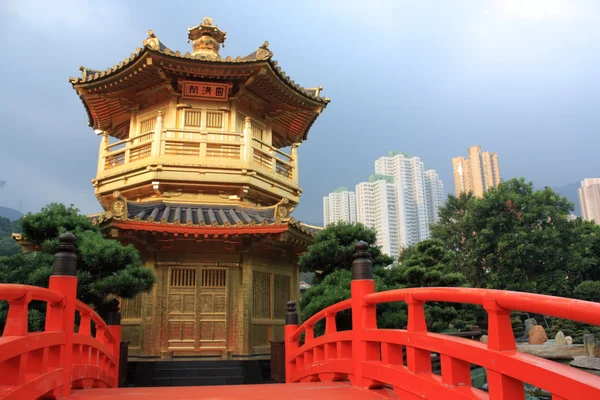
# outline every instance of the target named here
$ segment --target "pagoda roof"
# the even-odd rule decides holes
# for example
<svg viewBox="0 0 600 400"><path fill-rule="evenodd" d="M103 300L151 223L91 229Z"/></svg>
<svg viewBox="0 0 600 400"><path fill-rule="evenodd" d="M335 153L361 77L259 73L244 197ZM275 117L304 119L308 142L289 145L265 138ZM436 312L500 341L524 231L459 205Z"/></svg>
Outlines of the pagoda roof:
<svg viewBox="0 0 600 400"><path fill-rule="evenodd" d="M175 233L188 233L218 235L243 234L279 233L292 230L298 231L313 238L319 232L319 228L298 222L293 218L283 218L277 217L278 206L255 208L236 205L184 204L170 204L162 202L150 204L140 204L127 202L126 213L117 218L110 212L102 213L99 217L91 219L93 224L107 222L114 218L110 225L135 230Z"/></svg>
<svg viewBox="0 0 600 400"><path fill-rule="evenodd" d="M124 60L105 70L98 70L80 66L81 76L69 79L80 97L88 114L89 125L96 129L106 131L118 138L125 138L130 108L135 107L136 97L145 92L165 89L171 92L177 92L174 82L178 79L191 79L227 81L238 84L238 88L243 88L255 102L260 102L265 108L265 115L280 123L281 129L288 129L288 132L278 132L288 136L290 140L282 140L281 146L306 139L307 133L315 119L331 100L320 96L321 87L311 88L304 88L288 77L275 60L266 42L255 51L244 57L214 57L204 54L183 53L169 49L149 30L149 36L136 51Z"/></svg>
<svg viewBox="0 0 600 400"><path fill-rule="evenodd" d="M128 219L138 222L155 222L187 225L190 226L241 226L272 225L276 223L276 219L274 215L274 208L261 209L247 208L238 206L194 205L171 205L163 203L144 205L128 204Z"/></svg>

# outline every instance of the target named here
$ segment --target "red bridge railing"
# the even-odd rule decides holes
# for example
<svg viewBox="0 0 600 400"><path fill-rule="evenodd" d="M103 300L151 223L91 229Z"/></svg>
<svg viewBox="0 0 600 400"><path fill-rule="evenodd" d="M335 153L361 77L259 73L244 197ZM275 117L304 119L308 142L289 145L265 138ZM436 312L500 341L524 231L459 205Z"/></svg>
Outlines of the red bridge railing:
<svg viewBox="0 0 600 400"><path fill-rule="evenodd" d="M525 398L524 382L552 393L552 400L579 399L600 399L600 377L574 368L517 351L510 319L510 312L516 310L557 317L600 326L600 303L596 303L534 294L494 290L453 288L421 288L397 290L376 293L366 243L358 242L352 271L351 298L324 309L299 326L294 302L289 302L285 328L286 382L336 381L349 379L354 386L369 388L392 387L400 399L442 399L446 400L467 399L517 400ZM488 315L488 344L472 340L427 332L424 304L430 301L474 304L483 306ZM377 329L376 305L383 303L404 301L408 307L407 329ZM471 363L486 368L488 380L488 392L471 386ZM349 308L352 314L352 330L338 331L336 327L336 314ZM431 353L439 354L441 359L441 375L432 373ZM317 338L314 334L315 323L325 319L325 333Z"/></svg>
<svg viewBox="0 0 600 400"><path fill-rule="evenodd" d="M94 387L117 387L121 330L118 309L111 312L106 323L93 309L76 299L77 288L76 267L77 257L74 252L75 237L68 233L60 236L60 250L55 257L49 289L32 286L13 284L0 284L0 300L8 301L9 307L4 329L0 342L0 400L17 399L58 398L69 396L71 389ZM28 332L28 309L31 301L41 301L47 304L44 332ZM75 313L80 315L79 331L75 332ZM96 334L92 336L92 322Z"/></svg>

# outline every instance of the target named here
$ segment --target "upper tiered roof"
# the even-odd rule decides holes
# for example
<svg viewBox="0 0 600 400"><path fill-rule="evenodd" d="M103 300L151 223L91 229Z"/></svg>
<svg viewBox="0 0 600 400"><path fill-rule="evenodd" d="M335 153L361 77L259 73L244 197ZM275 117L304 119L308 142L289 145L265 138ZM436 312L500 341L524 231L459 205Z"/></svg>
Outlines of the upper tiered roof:
<svg viewBox="0 0 600 400"><path fill-rule="evenodd" d="M225 39L226 33L213 26L211 18L205 18L202 24L188 29L188 39L193 42L193 51L184 53L172 50L165 46L151 29L141 47L124 60L105 70L97 70L80 66L81 77L70 78L71 83L80 96L88 113L90 126L97 130L107 131L110 135L121 139L127 137L129 126L130 111L149 105L161 96L180 93L179 80L200 80L210 82L226 82L231 84L229 98L243 98L273 122L274 146L284 146L304 140L311 125L331 99L319 96L322 87L304 88L288 77L277 64L266 42L255 51L244 57L220 57L219 50Z"/></svg>

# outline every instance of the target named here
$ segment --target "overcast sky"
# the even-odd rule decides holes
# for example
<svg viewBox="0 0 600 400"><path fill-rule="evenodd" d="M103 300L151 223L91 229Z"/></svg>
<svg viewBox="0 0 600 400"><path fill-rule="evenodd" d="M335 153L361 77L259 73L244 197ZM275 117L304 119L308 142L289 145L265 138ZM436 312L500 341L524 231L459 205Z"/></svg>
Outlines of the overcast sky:
<svg viewBox="0 0 600 400"><path fill-rule="evenodd" d="M227 43L220 55L245 56L267 40L279 64L290 77L305 87L324 86L323 94L333 100L309 132L309 139L300 148L300 178L304 193L294 217L315 224L322 221L322 197L340 186L353 187L372 173L374 160L393 149L416 155L441 175L447 192L454 192L451 157L466 155L467 146L476 144L499 154L502 178L524 177L539 186L567 184L600 174L600 0L351 0L255 1L162 1L10 0L3 2L0 23L2 61L0 79L0 179L8 182L0 192L0 205L34 212L51 201L73 203L86 213L100 211L90 182L96 171L99 139L87 125L86 112L67 79L79 75L78 66L105 69L128 57L141 43L150 28L172 50L191 51L187 41L187 27L199 24L206 15L227 32Z"/></svg>

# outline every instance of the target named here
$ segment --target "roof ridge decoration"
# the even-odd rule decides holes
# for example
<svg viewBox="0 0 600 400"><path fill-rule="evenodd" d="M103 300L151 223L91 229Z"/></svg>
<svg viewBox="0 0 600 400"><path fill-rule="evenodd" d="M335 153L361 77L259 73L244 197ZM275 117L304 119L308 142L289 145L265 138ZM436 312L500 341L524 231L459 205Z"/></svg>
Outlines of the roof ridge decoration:
<svg viewBox="0 0 600 400"><path fill-rule="evenodd" d="M220 30L216 25L212 26L212 18L208 17L205 17L202 23L196 26L188 28L188 42L192 40L193 46L193 50L191 54L193 56L199 55L204 57L206 59L212 59L220 60L219 49L224 44L226 37L226 32Z"/></svg>
<svg viewBox="0 0 600 400"><path fill-rule="evenodd" d="M143 46L154 50L159 50L160 48L160 41L151 28L148 32L148 36L142 43Z"/></svg>

